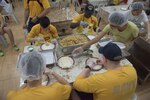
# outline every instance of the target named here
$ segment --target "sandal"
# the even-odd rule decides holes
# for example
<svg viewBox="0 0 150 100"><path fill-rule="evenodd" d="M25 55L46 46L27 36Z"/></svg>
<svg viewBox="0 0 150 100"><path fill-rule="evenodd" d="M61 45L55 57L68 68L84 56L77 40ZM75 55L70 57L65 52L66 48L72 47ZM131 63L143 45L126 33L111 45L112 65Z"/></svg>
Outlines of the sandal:
<svg viewBox="0 0 150 100"><path fill-rule="evenodd" d="M19 51L20 49L16 46L18 45L14 45L13 48L15 51Z"/></svg>
<svg viewBox="0 0 150 100"><path fill-rule="evenodd" d="M4 53L1 49L0 52L0 57L4 56Z"/></svg>

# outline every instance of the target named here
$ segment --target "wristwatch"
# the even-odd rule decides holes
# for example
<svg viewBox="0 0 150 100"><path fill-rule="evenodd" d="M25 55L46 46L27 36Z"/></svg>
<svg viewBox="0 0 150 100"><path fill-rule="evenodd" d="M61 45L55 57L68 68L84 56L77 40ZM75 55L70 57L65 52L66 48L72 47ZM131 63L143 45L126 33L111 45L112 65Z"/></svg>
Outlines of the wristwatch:
<svg viewBox="0 0 150 100"><path fill-rule="evenodd" d="M92 68L90 66L86 65L85 68L89 68L87 69L92 70Z"/></svg>

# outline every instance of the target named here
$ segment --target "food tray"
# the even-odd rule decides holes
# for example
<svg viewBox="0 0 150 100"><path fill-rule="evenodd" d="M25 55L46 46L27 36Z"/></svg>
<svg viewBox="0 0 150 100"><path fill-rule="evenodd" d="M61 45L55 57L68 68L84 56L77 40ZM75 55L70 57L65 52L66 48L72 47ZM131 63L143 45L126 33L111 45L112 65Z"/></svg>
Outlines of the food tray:
<svg viewBox="0 0 150 100"><path fill-rule="evenodd" d="M60 68L64 69L68 69L72 68L75 63L75 61L72 57L68 56L63 56L59 58L57 62L57 64ZM68 57L71 58L73 62L72 65L72 66L64 68L63 67L63 66L59 64L59 60L64 57Z"/></svg>
<svg viewBox="0 0 150 100"><path fill-rule="evenodd" d="M82 43L69 46L63 47L60 42L62 39L66 37L65 35L64 37L60 37L58 40L58 44L60 48L65 55L72 53L72 52L74 49L83 45L86 43L88 42L86 42ZM86 36L88 35L83 34L79 34L85 36L86 37L89 42L91 40ZM67 35L70 36L72 35Z"/></svg>
<svg viewBox="0 0 150 100"><path fill-rule="evenodd" d="M46 65L51 65L56 64L57 60L57 57L55 51L49 50L43 50L45 51L40 51L42 56L43 56L45 61ZM24 53L20 54L19 55L17 61L17 66L16 66L18 69L19 65L20 59L26 54ZM27 52L26 51L26 53L27 53Z"/></svg>

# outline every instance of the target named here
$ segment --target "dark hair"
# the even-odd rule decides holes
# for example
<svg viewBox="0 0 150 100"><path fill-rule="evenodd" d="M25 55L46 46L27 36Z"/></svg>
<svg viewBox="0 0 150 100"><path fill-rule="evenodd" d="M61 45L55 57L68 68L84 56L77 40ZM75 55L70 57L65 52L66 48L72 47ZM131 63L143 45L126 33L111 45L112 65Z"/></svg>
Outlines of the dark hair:
<svg viewBox="0 0 150 100"><path fill-rule="evenodd" d="M40 18L40 25L44 28L48 27L50 25L50 21L48 17L45 16L45 17Z"/></svg>

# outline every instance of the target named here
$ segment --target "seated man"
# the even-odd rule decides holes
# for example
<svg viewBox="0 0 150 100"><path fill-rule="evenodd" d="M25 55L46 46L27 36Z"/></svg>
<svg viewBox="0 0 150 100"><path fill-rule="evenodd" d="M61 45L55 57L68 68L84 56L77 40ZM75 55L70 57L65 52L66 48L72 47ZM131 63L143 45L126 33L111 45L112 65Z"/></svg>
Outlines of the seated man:
<svg viewBox="0 0 150 100"><path fill-rule="evenodd" d="M131 21L137 25L140 31L140 33L148 33L149 39L150 37L150 26L148 18L144 10L144 6L142 2L135 2L131 4L131 7L132 9L126 12L125 15L126 15L128 20ZM143 26L142 24L143 22Z"/></svg>
<svg viewBox="0 0 150 100"><path fill-rule="evenodd" d="M74 51L73 49L73 54L77 55L82 53L84 50L85 49L87 48L93 44L97 42L104 36L109 33L110 34L112 35L112 39L115 41L121 42L127 44L127 45L132 44L132 41L138 36L139 30L137 26L133 23L127 20L127 19L124 15L124 14L117 12L115 12L111 14L108 20L109 20L109 24L105 26L105 28L92 40L87 43L81 47L77 48Z"/></svg>
<svg viewBox="0 0 150 100"><path fill-rule="evenodd" d="M95 32L98 26L98 23L97 18L93 16L94 10L94 6L90 4L88 4L87 6L86 4L85 11L84 13L77 16L73 19L71 25L69 26L73 29L77 29L75 30L79 33L88 34L88 35L93 34L94 30Z"/></svg>
<svg viewBox="0 0 150 100"><path fill-rule="evenodd" d="M21 73L23 79L28 81L26 81L26 82L20 90L13 91L9 92L7 96L7 100L68 100L70 96L71 91L71 87L67 81L63 78L54 72L49 69L46 69L46 65L44 60L41 54L35 51L27 53L22 57L19 63L19 69ZM42 83L42 77L43 73L47 74L50 78L51 74L58 82L53 83L46 86L43 86Z"/></svg>
<svg viewBox="0 0 150 100"><path fill-rule="evenodd" d="M42 17L40 20L40 24L35 25L27 35L26 37L26 41L29 42L35 42L39 44L46 42L44 41L49 42L53 42L57 40L55 39L59 36L58 35L56 28L52 25L51 26L50 21L48 17Z"/></svg>
<svg viewBox="0 0 150 100"><path fill-rule="evenodd" d="M19 51L19 49L15 43L14 38L12 31L7 25L4 21L1 15L0 16L0 26L1 24L0 31L0 35L2 35L7 34L9 39L10 39L11 44L13 48L15 51ZM0 52L0 57L4 56L4 53L1 49Z"/></svg>
<svg viewBox="0 0 150 100"><path fill-rule="evenodd" d="M102 64L107 71L103 73L96 74L91 76L89 76L92 69L95 65L95 62L89 62L87 66L85 68L77 77L74 83L73 84L74 88L79 91L89 93L93 93L94 99L95 100L132 100L132 97L136 89L137 83L137 76L136 71L132 65L120 65L120 60L122 59L122 55L121 50L116 44L112 43L108 43L106 46L99 48L99 53L103 55L102 56L101 60L99 60L98 59L97 64Z"/></svg>

